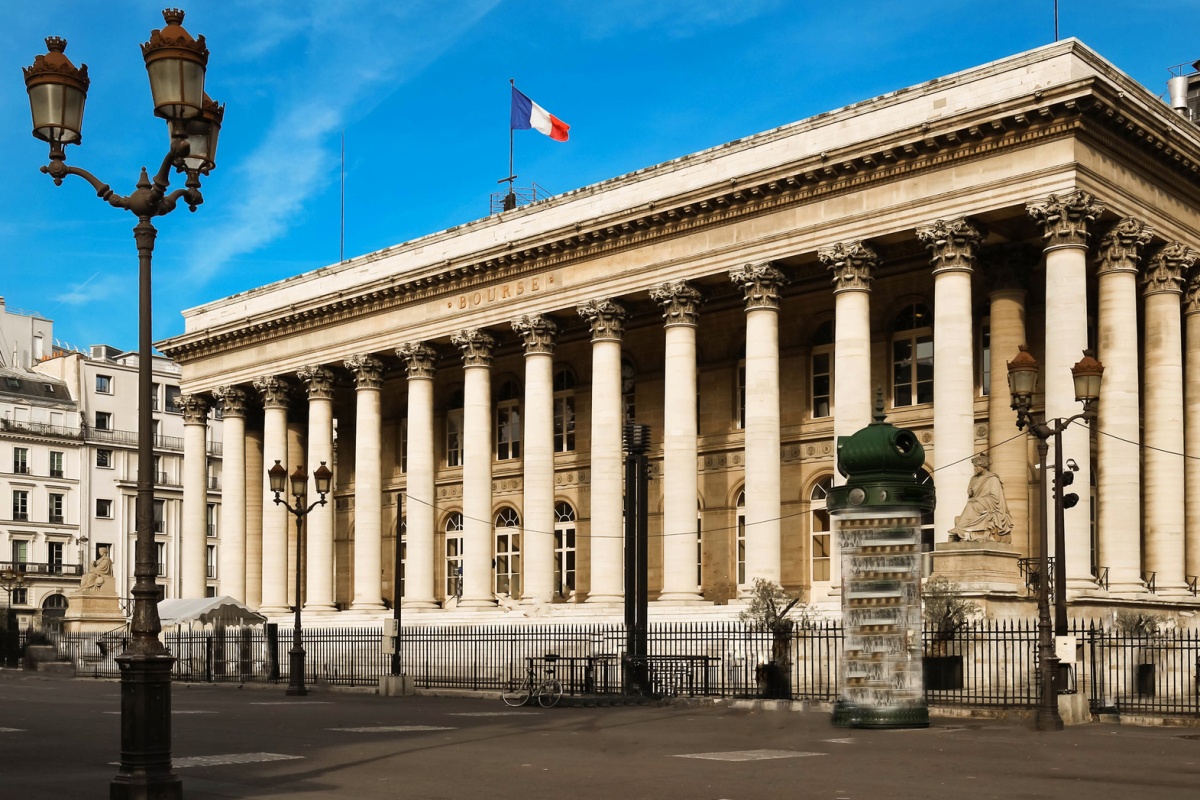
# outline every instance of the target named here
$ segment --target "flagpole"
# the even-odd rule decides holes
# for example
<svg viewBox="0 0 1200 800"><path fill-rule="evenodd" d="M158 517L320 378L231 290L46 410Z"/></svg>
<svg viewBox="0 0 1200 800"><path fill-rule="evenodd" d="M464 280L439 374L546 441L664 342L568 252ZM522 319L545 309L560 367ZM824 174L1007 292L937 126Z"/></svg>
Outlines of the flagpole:
<svg viewBox="0 0 1200 800"><path fill-rule="evenodd" d="M341 133L341 188L340 231L339 262L344 261L344 242L345 220L345 139L344 130Z"/></svg>
<svg viewBox="0 0 1200 800"><path fill-rule="evenodd" d="M515 175L514 170L513 149L514 137L510 111L509 140L509 175L507 179L509 186L509 190L504 203L504 210L516 209L516 199L514 189L514 185ZM515 80L510 78L510 87L515 91Z"/></svg>

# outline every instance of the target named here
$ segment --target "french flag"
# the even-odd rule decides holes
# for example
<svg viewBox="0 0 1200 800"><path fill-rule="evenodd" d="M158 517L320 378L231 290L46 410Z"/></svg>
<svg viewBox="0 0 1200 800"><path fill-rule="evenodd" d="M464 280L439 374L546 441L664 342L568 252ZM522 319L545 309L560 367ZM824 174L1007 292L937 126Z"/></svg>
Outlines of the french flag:
<svg viewBox="0 0 1200 800"><path fill-rule="evenodd" d="M520 91L516 89L514 84L512 88L511 119L510 128L516 130L534 129L548 136L555 141L566 142L568 138L570 126L551 114Z"/></svg>

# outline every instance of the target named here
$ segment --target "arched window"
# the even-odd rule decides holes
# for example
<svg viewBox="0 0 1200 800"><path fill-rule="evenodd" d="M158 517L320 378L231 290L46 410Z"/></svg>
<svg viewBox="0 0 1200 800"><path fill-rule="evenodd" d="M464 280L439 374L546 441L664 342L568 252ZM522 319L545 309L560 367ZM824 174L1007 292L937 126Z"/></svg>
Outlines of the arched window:
<svg viewBox="0 0 1200 800"><path fill-rule="evenodd" d="M575 450L575 376L567 366L560 366L555 373L553 384L554 394L554 452L570 452Z"/></svg>
<svg viewBox="0 0 1200 800"><path fill-rule="evenodd" d="M464 562L463 555L464 538L463 533L463 515L457 511L448 516L445 526L446 597L461 597L462 591L463 569Z"/></svg>
<svg viewBox="0 0 1200 800"><path fill-rule="evenodd" d="M42 623L43 627L57 629L61 627L68 605L68 600L64 595L55 593L48 596L42 602L41 609Z"/></svg>
<svg viewBox="0 0 1200 800"><path fill-rule="evenodd" d="M515 380L506 380L501 386L498 394L496 412L496 459L501 460L520 458L521 429L520 408L520 387Z"/></svg>
<svg viewBox="0 0 1200 800"><path fill-rule="evenodd" d="M809 504L809 512L811 543L811 583L828 582L831 578L831 529L830 518L826 505L826 498L832 486L832 476L825 476L816 483L810 493Z"/></svg>
<svg viewBox="0 0 1200 800"><path fill-rule="evenodd" d="M495 571L494 590L496 594L504 594L518 599L521 595L520 582L521 552L520 537L521 521L516 511L510 507L504 507L498 513L495 519Z"/></svg>
<svg viewBox="0 0 1200 800"><path fill-rule="evenodd" d="M932 314L924 304L914 303L902 310L894 320L892 344L893 392L893 407L898 407L932 403L934 363L932 325Z"/></svg>
<svg viewBox="0 0 1200 800"><path fill-rule="evenodd" d="M446 467L462 467L463 419L464 395L461 388L451 393L447 404L446 427Z"/></svg>
<svg viewBox="0 0 1200 800"><path fill-rule="evenodd" d="M746 525L745 502L745 492L741 491L738 496L736 503L736 542L735 546L737 582L738 588L746 585Z"/></svg>
<svg viewBox="0 0 1200 800"><path fill-rule="evenodd" d="M554 534L555 572L555 584L557 593L565 599L574 594L576 586L576 514L572 506L565 502L560 502L555 505L556 520Z"/></svg>
<svg viewBox="0 0 1200 800"><path fill-rule="evenodd" d="M621 379L624 422L634 422L636 413L635 391L636 383L636 369L632 360L627 357L622 357L621 364Z"/></svg>
<svg viewBox="0 0 1200 800"><path fill-rule="evenodd" d="M813 418L823 418L833 416L832 398L834 374L834 322L826 321L819 326L814 334L811 361L811 412Z"/></svg>

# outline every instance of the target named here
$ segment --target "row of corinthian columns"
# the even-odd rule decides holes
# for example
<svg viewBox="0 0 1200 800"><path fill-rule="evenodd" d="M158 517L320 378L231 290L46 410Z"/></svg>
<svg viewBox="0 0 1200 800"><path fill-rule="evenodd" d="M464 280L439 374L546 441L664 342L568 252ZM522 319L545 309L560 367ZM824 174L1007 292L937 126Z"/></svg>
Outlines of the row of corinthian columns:
<svg viewBox="0 0 1200 800"><path fill-rule="evenodd" d="M1127 218L1105 231L1095 252L1099 278L1098 353L1106 365L1098 418L1099 564L1108 567L1112 591L1139 591L1151 572L1161 593L1182 591L1185 575L1200 573L1200 502L1184 502L1183 476L1200 481L1200 466L1180 454L1200 451L1200 280L1187 283L1188 384L1183 383L1183 341L1178 304L1197 254L1176 242L1159 249L1144 270L1145 377L1139 384L1138 346L1129 321L1137 318L1137 279L1150 228ZM245 426L246 389L224 386L213 393L225 406L224 507L219 566L222 591L276 614L288 608L289 516L271 502L263 469L277 459L288 465L332 462L332 371L315 364L297 372L308 391L309 419L305 454L288 426L289 381L276 375L253 381L265 411L261 443ZM934 420L939 501L935 517L936 536L943 542L965 500L975 442L975 378L972 279L986 230L978 223L961 217L920 226L915 233L930 251L934 275ZM728 277L744 291L746 317L745 404L746 582L781 579L781 542L779 301L787 279L772 263L731 269ZM697 503L696 331L702 295L686 281L671 281L650 290L664 317L664 601L696 601L694 528ZM627 311L608 297L582 303L576 310L592 329L590 474L591 602L616 602L623 596L623 538L621 348ZM1068 417L1078 412L1069 370L1087 344L1086 272L1089 236L1104 207L1087 193L1075 192L1027 206L1043 233L1046 300L1043 384L1047 417ZM523 595L545 601L554 594L554 489L553 358L557 325L535 313L512 321L525 351ZM464 366L463 475L464 560L462 606L492 606L492 355L497 341L483 330L467 329L450 335ZM1026 293L1011 266L1023 260L1015 245L988 263L992 382L987 414L992 467L1007 490L1017 550L1030 554L1027 489L1031 483L1026 440L1017 435L1002 378L1004 360L1026 341ZM438 353L428 342L407 342L395 350L407 371L408 421L406 607L436 607L434 383ZM879 256L860 240L820 248L818 258L833 275L835 302L834 436L849 436L872 419L870 293ZM368 353L344 361L356 380L352 609L380 610L382 542L381 361ZM187 396L185 409L184 597L203 595L205 494L203 398ZM305 608L333 609L333 504L309 515ZM1088 503L1066 511L1068 587L1094 588ZM1063 434L1064 455L1076 460L1085 483L1090 472L1089 431L1077 424ZM1138 397L1145 398L1144 452ZM834 552L832 585L841 584Z"/></svg>

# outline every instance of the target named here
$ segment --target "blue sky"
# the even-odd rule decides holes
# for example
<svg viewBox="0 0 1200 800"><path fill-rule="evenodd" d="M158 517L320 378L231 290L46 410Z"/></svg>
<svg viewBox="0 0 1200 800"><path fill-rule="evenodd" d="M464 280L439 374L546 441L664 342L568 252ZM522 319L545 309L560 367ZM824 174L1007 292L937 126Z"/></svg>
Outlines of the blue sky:
<svg viewBox="0 0 1200 800"><path fill-rule="evenodd" d="M562 192L1054 41L1053 0L915 4L881 0L829 4L794 0L403 0L206 0L185 5L187 30L208 37L208 94L227 104L217 169L204 183L205 204L193 215L183 208L160 220L155 265L155 339L182 333L180 310L335 262L339 258L341 132L346 138L346 257L352 257L484 216L508 166L508 79L571 127L571 141L561 145L531 130L516 133L517 183ZM56 337L79 347L102 342L130 350L136 346L137 282L132 216L101 203L86 183L73 177L57 188L37 168L46 161L46 146L31 137L27 100L19 70L44 50L45 35L64 35L72 61L88 64L91 77L82 146L68 148L68 163L90 169L122 195L130 190L142 165L155 169L167 144L165 125L152 116L140 45L161 22L163 2L58 0L52 3L5 3L0 47L0 291L10 306L54 318ZM1060 35L1079 38L1156 93L1165 92L1168 66L1200 59L1200 0L1154 2L1060 1Z"/></svg>

